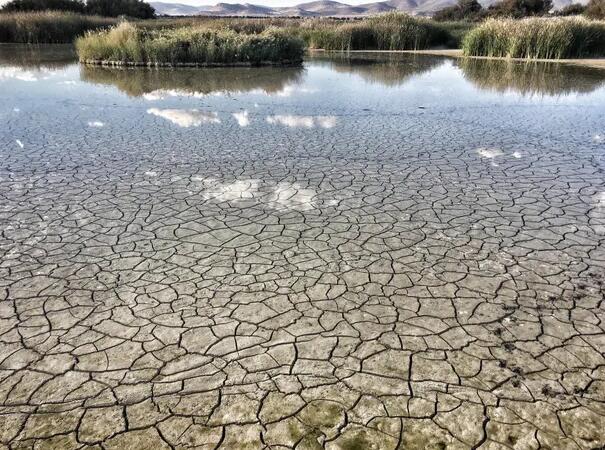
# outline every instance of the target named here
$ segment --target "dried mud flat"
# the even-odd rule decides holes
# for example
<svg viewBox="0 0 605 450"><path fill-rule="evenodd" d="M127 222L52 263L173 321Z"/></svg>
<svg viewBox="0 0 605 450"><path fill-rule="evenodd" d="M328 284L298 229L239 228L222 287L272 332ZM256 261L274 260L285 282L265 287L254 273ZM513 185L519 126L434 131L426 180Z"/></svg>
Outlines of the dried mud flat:
<svg viewBox="0 0 605 450"><path fill-rule="evenodd" d="M110 112L93 131L80 124L93 114L72 106L100 102L93 91L90 98L38 102L20 151L13 143L25 127L18 118L6 120L0 177L0 448L21 449L379 449L595 449L605 445L605 370L604 285L605 193L600 142L591 135L602 119L597 110L579 107L521 106L507 110L472 108L452 114L450 108L368 112L354 104L347 115L330 103L319 113L334 120L286 121L231 122L226 99L211 122L180 128L132 100L118 99L92 112ZM532 121L538 113L546 119L539 130Z"/></svg>

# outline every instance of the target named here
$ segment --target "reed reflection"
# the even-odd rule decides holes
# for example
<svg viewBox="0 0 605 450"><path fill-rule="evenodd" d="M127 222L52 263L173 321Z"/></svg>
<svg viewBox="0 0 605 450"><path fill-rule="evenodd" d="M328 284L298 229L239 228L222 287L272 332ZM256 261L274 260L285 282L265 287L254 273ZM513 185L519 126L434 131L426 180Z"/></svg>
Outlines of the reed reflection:
<svg viewBox="0 0 605 450"><path fill-rule="evenodd" d="M446 58L423 55L417 55L394 53L337 53L333 52L323 53L312 53L314 63L318 61L339 73L351 73L359 76L367 82L374 83L389 87L399 86L407 82L411 77L427 73L443 64Z"/></svg>
<svg viewBox="0 0 605 450"><path fill-rule="evenodd" d="M457 60L457 64L466 79L479 89L502 93L511 92L527 96L538 95L545 95L552 96L574 94L587 94L605 85L605 71L603 70L560 63L528 62L466 58Z"/></svg>
<svg viewBox="0 0 605 450"><path fill-rule="evenodd" d="M0 47L0 81L9 79L28 82L32 82L47 78L51 75L62 71L76 62L76 59L73 47L69 45L50 44L42 45L2 44Z"/></svg>
<svg viewBox="0 0 605 450"><path fill-rule="evenodd" d="M159 99L170 96L201 96L217 94L230 94L258 92L276 96L302 81L304 69L294 67L278 68L272 67L250 68L210 68L206 69L194 68L179 68L175 69L157 68L116 68L80 66L80 79L93 84L113 85L123 92L132 97L144 97L150 100Z"/></svg>

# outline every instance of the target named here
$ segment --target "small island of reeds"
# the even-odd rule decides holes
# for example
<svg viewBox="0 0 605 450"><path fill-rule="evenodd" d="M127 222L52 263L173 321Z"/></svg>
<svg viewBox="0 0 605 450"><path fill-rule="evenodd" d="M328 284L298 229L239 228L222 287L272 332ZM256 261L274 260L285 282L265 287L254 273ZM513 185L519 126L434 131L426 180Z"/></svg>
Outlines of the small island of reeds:
<svg viewBox="0 0 605 450"><path fill-rule="evenodd" d="M244 33L229 29L213 29L197 26L189 26L176 28L144 29L127 22L124 22L108 30L89 32L75 41L80 62L90 64L148 66L248 66L271 65L296 65L301 63L304 51L304 42L298 37L289 35L283 31L270 27L259 33Z"/></svg>
<svg viewBox="0 0 605 450"><path fill-rule="evenodd" d="M555 59L601 57L605 56L605 21L590 20L582 18L528 18L526 19L489 19L469 32L465 37L463 43L463 52L467 56L504 57L530 59Z"/></svg>

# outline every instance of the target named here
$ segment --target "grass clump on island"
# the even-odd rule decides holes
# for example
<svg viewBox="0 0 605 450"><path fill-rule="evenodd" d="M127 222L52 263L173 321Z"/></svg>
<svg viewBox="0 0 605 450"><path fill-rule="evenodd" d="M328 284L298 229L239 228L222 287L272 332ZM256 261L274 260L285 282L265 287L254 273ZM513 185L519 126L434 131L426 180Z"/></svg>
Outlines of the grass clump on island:
<svg viewBox="0 0 605 450"><path fill-rule="evenodd" d="M519 20L509 19L492 19L488 20L468 33L463 40L463 50L465 55L472 56L503 57L531 59L555 59L593 57L605 56L605 21L598 21L581 18L528 18Z"/></svg>
<svg viewBox="0 0 605 450"><path fill-rule="evenodd" d="M76 36L82 35L87 31L107 28L117 23L117 19L111 18L53 11L46 11L42 12L26 12L0 13L0 42L25 43L71 43Z"/></svg>
<svg viewBox="0 0 605 450"><path fill-rule="evenodd" d="M258 34L247 34L228 29L218 30L195 26L146 30L127 22L124 22L106 31L90 32L76 40L76 49L81 62L103 64L148 65L198 65L202 66L231 65L297 64L301 62L304 50L304 43L297 37L287 35L284 31L270 27Z"/></svg>
<svg viewBox="0 0 605 450"><path fill-rule="evenodd" d="M458 44L459 36L462 32L457 29L455 33L451 32L456 28L451 24L439 24L429 19L414 17L407 14L394 12L378 15L361 20L336 23L332 21L309 20L300 24L300 34L306 42L310 48L320 48L326 50L411 50L425 49L438 46L454 47ZM469 23L468 28L472 27Z"/></svg>

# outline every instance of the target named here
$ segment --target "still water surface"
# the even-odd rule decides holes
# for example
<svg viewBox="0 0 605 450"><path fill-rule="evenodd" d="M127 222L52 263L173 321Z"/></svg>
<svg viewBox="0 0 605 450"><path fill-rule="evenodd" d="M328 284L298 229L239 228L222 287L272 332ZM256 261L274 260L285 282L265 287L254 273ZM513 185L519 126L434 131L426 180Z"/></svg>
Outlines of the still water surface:
<svg viewBox="0 0 605 450"><path fill-rule="evenodd" d="M590 449L605 445L604 323L605 237L605 72L573 66L386 54L309 54L302 68L156 69L114 69L78 66L69 46L34 47L4 45L0 52L0 442L14 448L80 448L101 443L106 448L335 448L551 448Z"/></svg>

